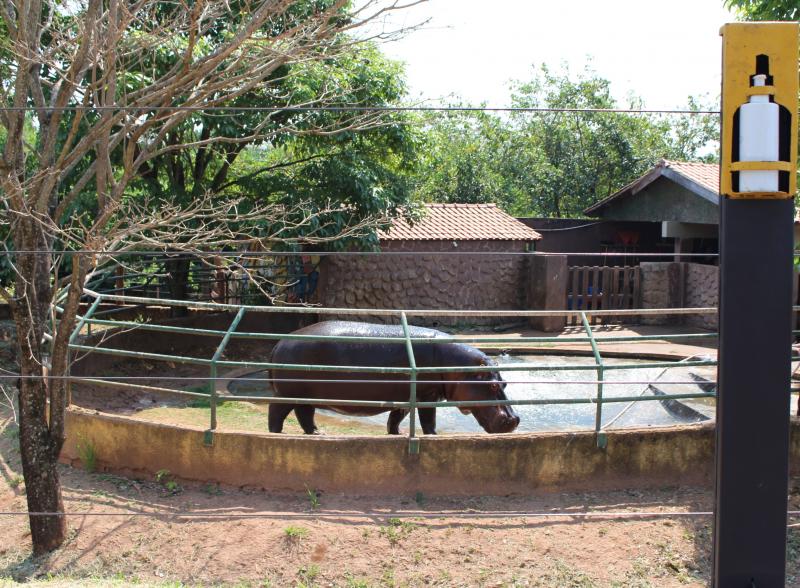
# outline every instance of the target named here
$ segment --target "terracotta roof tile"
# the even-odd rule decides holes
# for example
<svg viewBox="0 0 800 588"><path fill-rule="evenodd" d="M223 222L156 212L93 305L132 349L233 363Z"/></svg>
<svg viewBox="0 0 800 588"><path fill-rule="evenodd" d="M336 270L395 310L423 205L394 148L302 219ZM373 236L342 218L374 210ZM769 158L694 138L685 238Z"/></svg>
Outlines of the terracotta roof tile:
<svg viewBox="0 0 800 588"><path fill-rule="evenodd" d="M381 232L379 235L381 240L433 240L460 241L493 240L532 241L540 239L541 235L498 208L493 204L425 204L426 214L412 226L402 219L397 220L387 232Z"/></svg>
<svg viewBox="0 0 800 588"><path fill-rule="evenodd" d="M604 199L597 202L584 210L585 214L591 216L595 215L610 203L624 197L635 197L637 193L662 176L669 177L670 173L679 175L687 180L689 184L694 184L696 190L688 185L684 186L704 197L717 203L719 196L719 165L702 163L670 161L662 159L659 163L643 175L613 194ZM674 175L671 180L675 181Z"/></svg>
<svg viewBox="0 0 800 588"><path fill-rule="evenodd" d="M718 164L683 162L664 160L664 164L678 173L690 179L711 191L715 193L719 193L719 184L720 170Z"/></svg>

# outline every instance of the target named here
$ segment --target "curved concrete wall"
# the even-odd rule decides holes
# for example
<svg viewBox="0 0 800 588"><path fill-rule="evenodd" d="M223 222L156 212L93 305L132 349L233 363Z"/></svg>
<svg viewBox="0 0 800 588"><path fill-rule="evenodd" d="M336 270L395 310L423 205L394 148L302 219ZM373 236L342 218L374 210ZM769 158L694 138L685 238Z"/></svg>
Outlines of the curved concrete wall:
<svg viewBox="0 0 800 588"><path fill-rule="evenodd" d="M710 483L713 475L714 434L711 424L609 433L607 450L597 449L592 432L426 437L421 440L420 455L408 455L406 437L314 437L226 432L214 433L212 446L204 445L204 430L142 422L127 417L70 409L67 415L67 440L61 457L64 462L79 464L78 439L94 444L99 469L149 477L163 468L182 479L291 491L313 488L324 491L363 494L399 494L419 492L435 495L491 495L524 494L542 490L588 490ZM800 422L793 420L792 469L796 471L800 454Z"/></svg>

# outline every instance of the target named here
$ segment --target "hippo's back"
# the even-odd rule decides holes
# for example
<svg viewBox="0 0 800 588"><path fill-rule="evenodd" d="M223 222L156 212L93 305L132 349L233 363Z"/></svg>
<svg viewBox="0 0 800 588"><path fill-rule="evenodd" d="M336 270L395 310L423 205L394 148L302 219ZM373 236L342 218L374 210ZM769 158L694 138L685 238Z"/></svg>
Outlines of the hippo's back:
<svg viewBox="0 0 800 588"><path fill-rule="evenodd" d="M352 321L322 321L300 329L293 334L341 336L356 336L390 338L405 337L403 327L399 325L376 324ZM446 333L436 330L422 327L410 326L409 333L411 337L420 338L434 338L449 337Z"/></svg>
<svg viewBox="0 0 800 588"><path fill-rule="evenodd" d="M391 366L408 367L407 348L403 342L389 342L384 340L390 338L404 338L403 326L346 321L323 321L297 330L291 335L318 335L338 337L377 337L376 341L349 341L281 339L272 352L272 363L340 365ZM409 336L417 338L441 338L450 336L440 331L419 327L409 327ZM414 345L415 356L418 355L418 363L425 364L430 363L431 345Z"/></svg>

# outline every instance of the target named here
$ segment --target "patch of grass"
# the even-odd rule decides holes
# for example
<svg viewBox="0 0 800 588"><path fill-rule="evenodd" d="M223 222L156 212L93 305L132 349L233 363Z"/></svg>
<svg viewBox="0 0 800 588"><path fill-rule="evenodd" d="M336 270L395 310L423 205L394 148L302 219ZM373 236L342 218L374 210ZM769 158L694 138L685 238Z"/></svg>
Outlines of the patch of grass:
<svg viewBox="0 0 800 588"><path fill-rule="evenodd" d="M24 482L24 478L20 475L16 475L11 478L9 482L9 486L13 489L17 489Z"/></svg>
<svg viewBox="0 0 800 588"><path fill-rule="evenodd" d="M10 439L14 440L18 440L20 435L18 426L10 424L3 431L3 436Z"/></svg>
<svg viewBox="0 0 800 588"><path fill-rule="evenodd" d="M315 510L319 508L320 504L319 497L320 499L320 494L317 490L306 487L306 494L307 494L311 509Z"/></svg>
<svg viewBox="0 0 800 588"><path fill-rule="evenodd" d="M307 537L309 533L308 529L304 527L298 526L289 526L284 529L284 535L287 541L295 543Z"/></svg>
<svg viewBox="0 0 800 588"><path fill-rule="evenodd" d="M97 463L97 454L94 442L80 435L76 444L79 457L87 472L92 473L96 471Z"/></svg>
<svg viewBox="0 0 800 588"><path fill-rule="evenodd" d="M384 571L382 575L381 580L382 585L388 588L395 588L397 582L395 576L395 570L391 567L387 567Z"/></svg>
<svg viewBox="0 0 800 588"><path fill-rule="evenodd" d="M211 496L219 496L223 494L219 484L214 484L210 483L205 485L203 489L205 493Z"/></svg>
<svg viewBox="0 0 800 588"><path fill-rule="evenodd" d="M314 580L319 576L320 570L318 566L314 564L310 564L307 566L303 566L298 570L297 575L298 577L297 588L312 588L316 585Z"/></svg>
<svg viewBox="0 0 800 588"><path fill-rule="evenodd" d="M183 489L173 478L170 471L166 469L161 469L156 472L155 479L158 484L159 484L172 495L179 494Z"/></svg>
<svg viewBox="0 0 800 588"><path fill-rule="evenodd" d="M369 584L367 580L362 578L356 578L351 572L347 572L344 574L346 582L345 586L348 588L369 588Z"/></svg>
<svg viewBox="0 0 800 588"><path fill-rule="evenodd" d="M544 574L543 578L549 582L543 585L551 586L557 586L561 588L594 588L598 586L591 577L577 569L560 559L553 560L553 567Z"/></svg>
<svg viewBox="0 0 800 588"><path fill-rule="evenodd" d="M267 431L267 417L268 407L264 405L235 401L223 401L220 397L217 407L218 428L224 430L233 430L263 432ZM141 410L135 413L135 418L155 422L208 428L210 417L210 404L207 398L196 398L183 407L169 406L158 406ZM317 414L316 419L328 434L354 434L381 435L385 434L385 427L366 422L346 422L334 417ZM284 422L284 432L291 434L301 434L302 430L294 416L290 415Z"/></svg>
<svg viewBox="0 0 800 588"><path fill-rule="evenodd" d="M383 526L379 528L379 534L387 538L387 539L392 546L399 545L400 541L409 535L414 530L419 526L414 523L397 518L389 518L387 526Z"/></svg>

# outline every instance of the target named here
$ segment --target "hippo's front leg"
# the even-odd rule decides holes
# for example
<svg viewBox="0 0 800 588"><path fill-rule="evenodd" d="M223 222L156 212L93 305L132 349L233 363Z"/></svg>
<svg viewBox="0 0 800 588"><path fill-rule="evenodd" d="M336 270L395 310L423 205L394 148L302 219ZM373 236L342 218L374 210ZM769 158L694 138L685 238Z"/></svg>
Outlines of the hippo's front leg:
<svg viewBox="0 0 800 588"><path fill-rule="evenodd" d="M436 408L430 407L432 408L417 408L420 421L420 424L424 434L431 435L436 435Z"/></svg>
<svg viewBox="0 0 800 588"><path fill-rule="evenodd" d="M408 410L402 409L395 409L390 412L387 422L387 430L388 434L393 435L399 435L400 433L399 426L401 422L406 416L408 414Z"/></svg>

